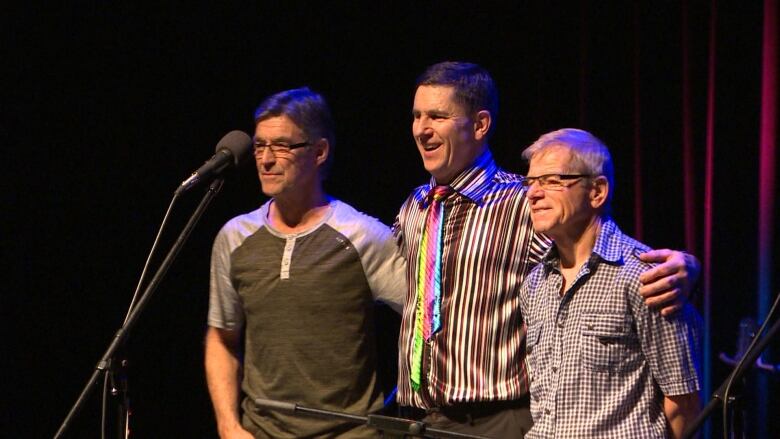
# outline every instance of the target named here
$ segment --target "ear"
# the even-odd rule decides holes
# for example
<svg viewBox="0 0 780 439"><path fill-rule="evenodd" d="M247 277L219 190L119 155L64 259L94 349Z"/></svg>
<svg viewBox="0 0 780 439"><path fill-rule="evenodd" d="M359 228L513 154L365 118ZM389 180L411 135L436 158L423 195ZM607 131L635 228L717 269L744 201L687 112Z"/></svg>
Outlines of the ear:
<svg viewBox="0 0 780 439"><path fill-rule="evenodd" d="M481 110L476 113L474 120L474 124L475 140L481 140L486 139L492 122L492 116L488 110Z"/></svg>
<svg viewBox="0 0 780 439"><path fill-rule="evenodd" d="M326 162L330 152L329 147L329 143L327 139L321 138L314 144L315 158L317 166L322 166Z"/></svg>
<svg viewBox="0 0 780 439"><path fill-rule="evenodd" d="M593 178L592 183L592 187L590 191L590 204L595 209L601 209L606 203L610 189L608 180L603 176L598 176Z"/></svg>

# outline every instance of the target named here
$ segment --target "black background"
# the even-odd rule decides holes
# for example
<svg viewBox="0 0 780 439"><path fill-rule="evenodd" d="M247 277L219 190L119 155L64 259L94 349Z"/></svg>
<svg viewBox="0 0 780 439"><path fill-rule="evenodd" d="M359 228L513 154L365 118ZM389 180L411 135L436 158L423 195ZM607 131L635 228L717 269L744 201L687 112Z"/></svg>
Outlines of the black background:
<svg viewBox="0 0 780 439"><path fill-rule="evenodd" d="M511 171L526 171L519 153L542 133L566 126L587 128L610 145L617 167L615 218L626 232L633 232L635 92L640 95L644 241L655 247L684 248L682 174L682 92L681 5L671 2L580 2L480 4L354 2L350 4L295 2L226 5L174 3L136 4L129 2L2 6L2 107L3 181L3 271L7 276L1 304L5 323L2 428L5 437L45 437L53 435L124 316L145 258L174 188L208 157L222 134L236 128L252 133L252 111L264 96L306 84L327 96L337 122L336 165L326 185L329 193L390 224L408 191L427 180L410 133L414 79L427 65L448 59L478 62L492 73L500 89L501 108L492 147L498 162ZM714 247L712 257L713 384L720 383L727 371L714 357L719 350L732 354L738 319L756 312L757 179L761 57L761 2L723 2L719 5L716 74ZM251 165L230 178L170 271L128 342L134 437L214 437L214 426L202 369L202 341L207 307L208 266L211 242L219 227L232 216L254 209L264 200ZM709 2L688 2L691 73L699 235L702 225ZM74 437L98 437L99 391L95 391L72 431ZM170 231L179 230L200 195L195 190L175 210ZM393 357L393 316L384 316L386 358ZM162 248L167 249L175 234L165 235ZM773 394L769 413L776 413L777 397ZM773 247L775 273L780 256ZM702 238L693 253L702 255Z"/></svg>

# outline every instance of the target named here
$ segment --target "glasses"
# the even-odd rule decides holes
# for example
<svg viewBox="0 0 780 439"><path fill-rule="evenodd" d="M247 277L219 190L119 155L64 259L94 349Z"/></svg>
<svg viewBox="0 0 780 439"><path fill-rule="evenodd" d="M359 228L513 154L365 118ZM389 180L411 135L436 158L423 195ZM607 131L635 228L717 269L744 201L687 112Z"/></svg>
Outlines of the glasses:
<svg viewBox="0 0 780 439"><path fill-rule="evenodd" d="M527 188L538 182L540 188L547 190L554 190L558 191L569 187L576 183L580 179L592 177L591 175L583 174L547 174L534 177L525 177L521 185Z"/></svg>
<svg viewBox="0 0 780 439"><path fill-rule="evenodd" d="M293 144L278 143L264 144L255 141L253 147L254 145L254 154L261 157L268 148L274 155L281 153L289 153L291 150L312 145L311 143L307 141Z"/></svg>

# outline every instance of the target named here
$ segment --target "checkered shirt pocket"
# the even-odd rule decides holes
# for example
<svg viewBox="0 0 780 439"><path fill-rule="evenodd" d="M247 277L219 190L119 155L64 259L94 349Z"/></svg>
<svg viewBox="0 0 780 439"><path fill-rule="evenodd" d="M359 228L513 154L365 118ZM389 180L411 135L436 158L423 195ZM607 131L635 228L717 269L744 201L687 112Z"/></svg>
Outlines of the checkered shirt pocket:
<svg viewBox="0 0 780 439"><path fill-rule="evenodd" d="M582 350L582 364L586 369L596 372L614 373L619 371L625 364L630 351L627 347L638 342L635 335L631 329L631 322L627 315L621 314L590 313L583 315L581 322Z"/></svg>

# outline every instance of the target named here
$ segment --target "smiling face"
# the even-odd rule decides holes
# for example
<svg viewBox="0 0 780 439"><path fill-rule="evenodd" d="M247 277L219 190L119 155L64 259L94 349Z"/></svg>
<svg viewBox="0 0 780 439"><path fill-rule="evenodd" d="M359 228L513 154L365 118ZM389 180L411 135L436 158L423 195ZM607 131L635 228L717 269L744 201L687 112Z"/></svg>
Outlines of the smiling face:
<svg viewBox="0 0 780 439"><path fill-rule="evenodd" d="M262 120L257 123L255 133L255 142L262 145L275 144L293 145L304 142L312 142L312 145L294 149L287 152L272 153L270 148L264 148L264 152L255 155L256 163L263 193L268 196L273 197L297 196L304 191L313 191L320 183L318 171L319 165L323 163L327 157L327 148L324 144L328 143L323 139L307 139L304 132L287 116L283 115Z"/></svg>
<svg viewBox="0 0 780 439"><path fill-rule="evenodd" d="M539 233L544 233L554 239L562 238L567 235L580 230L597 216L605 198L601 185L594 185L590 178L582 178L558 190L550 190L542 189L538 182L529 187L528 196L531 207L531 214L534 230ZM536 177L548 174L577 174L582 173L570 166L571 160L571 153L568 148L555 146L535 154L531 159L528 173L528 177ZM599 178L604 181L603 177Z"/></svg>
<svg viewBox="0 0 780 439"><path fill-rule="evenodd" d="M482 111L475 115L469 115L462 105L455 100L453 87L447 86L435 86L421 85L417 90L414 99L412 132L425 168L436 180L437 184L446 184L475 161L478 156L486 147L485 143L487 131L484 118L487 113L487 123L489 127L489 113Z"/></svg>

